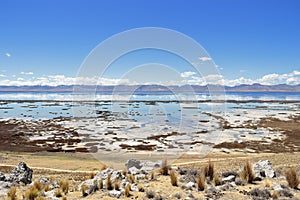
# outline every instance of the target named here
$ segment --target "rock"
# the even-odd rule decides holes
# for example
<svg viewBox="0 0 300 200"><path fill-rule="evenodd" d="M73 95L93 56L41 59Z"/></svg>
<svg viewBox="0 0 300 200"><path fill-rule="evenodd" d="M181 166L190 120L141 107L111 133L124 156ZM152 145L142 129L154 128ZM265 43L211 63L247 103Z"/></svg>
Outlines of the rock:
<svg viewBox="0 0 300 200"><path fill-rule="evenodd" d="M6 181L11 182L20 183L24 183L26 185L31 183L32 181L32 175L33 171L25 164L27 163L21 162L20 162L18 166L12 170L10 174L6 177Z"/></svg>
<svg viewBox="0 0 300 200"><path fill-rule="evenodd" d="M131 159L127 161L125 165L126 166L128 170L133 167L137 167L135 168L140 169L142 168L141 161L139 160L133 159Z"/></svg>
<svg viewBox="0 0 300 200"><path fill-rule="evenodd" d="M235 176L233 175L229 175L229 176L222 179L222 182L230 182L235 181Z"/></svg>
<svg viewBox="0 0 300 200"><path fill-rule="evenodd" d="M0 181L0 197L2 197L6 196L8 190L12 185L12 183L8 182Z"/></svg>
<svg viewBox="0 0 300 200"><path fill-rule="evenodd" d="M262 199L270 199L271 195L270 191L266 190L268 189L264 189L254 188L256 189L252 189L249 193L249 195L251 195L253 197L258 197Z"/></svg>
<svg viewBox="0 0 300 200"><path fill-rule="evenodd" d="M138 192L139 191L138 186L136 183L131 185L131 190L134 191Z"/></svg>
<svg viewBox="0 0 300 200"><path fill-rule="evenodd" d="M275 184L277 185L273 186L273 190L278 191L283 189L280 184Z"/></svg>
<svg viewBox="0 0 300 200"><path fill-rule="evenodd" d="M109 196L113 197L114 198L120 198L120 196L125 192L121 191L113 190L109 192Z"/></svg>
<svg viewBox="0 0 300 200"><path fill-rule="evenodd" d="M0 181L4 181L6 178L5 174L1 172L0 173Z"/></svg>
<svg viewBox="0 0 300 200"><path fill-rule="evenodd" d="M216 194L218 192L215 187L211 187L204 192L207 194Z"/></svg>
<svg viewBox="0 0 300 200"><path fill-rule="evenodd" d="M191 190L192 190L193 187L195 187L195 183L193 182L189 182L181 187L184 189Z"/></svg>
<svg viewBox="0 0 300 200"><path fill-rule="evenodd" d="M129 167L128 171L130 174L135 175L140 173L141 171L134 166L130 168Z"/></svg>
<svg viewBox="0 0 300 200"><path fill-rule="evenodd" d="M236 186L237 185L233 186L232 181L231 183L227 183L221 186L218 186L217 188L222 191L232 191L236 190Z"/></svg>
<svg viewBox="0 0 300 200"><path fill-rule="evenodd" d="M270 161L268 160L259 160L258 162L253 164L253 169L255 173L255 176L257 180L262 180L264 178L274 178L275 176L275 172Z"/></svg>
<svg viewBox="0 0 300 200"><path fill-rule="evenodd" d="M125 165L126 166L128 171L130 172L130 170L134 170L134 172L142 174L148 174L152 172L154 168L156 168L160 167L162 162L160 161L155 162L147 161L143 162L139 160L133 159L131 159L127 161ZM140 171L135 170L135 168L138 169ZM134 168L132 167L136 167Z"/></svg>
<svg viewBox="0 0 300 200"><path fill-rule="evenodd" d="M90 179L88 180L87 180L83 182L78 186L78 190L81 191L82 191L82 187L85 186L87 187L85 191L83 192L83 196L87 196L93 192L97 189L97 183L96 181L98 180ZM105 187L105 184L104 185Z"/></svg>
<svg viewBox="0 0 300 200"><path fill-rule="evenodd" d="M146 177L146 175L144 174L139 174L135 176L136 180L144 180Z"/></svg>

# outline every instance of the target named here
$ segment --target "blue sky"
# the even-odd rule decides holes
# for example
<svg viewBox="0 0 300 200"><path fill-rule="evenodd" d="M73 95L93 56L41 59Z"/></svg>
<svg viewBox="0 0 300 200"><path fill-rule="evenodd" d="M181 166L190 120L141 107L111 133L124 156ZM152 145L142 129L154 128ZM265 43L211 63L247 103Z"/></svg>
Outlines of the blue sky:
<svg viewBox="0 0 300 200"><path fill-rule="evenodd" d="M75 77L81 64L90 51L102 41L115 34L130 29L142 27L162 27L178 31L194 39L205 48L214 61L219 67L222 77L228 81L238 80L242 77L250 83L257 82L265 83L265 79L278 81L278 83L285 82L289 77L294 79L289 83L298 83L300 67L300 0L204 0L174 1L117 0L108 1L94 0L40 0L1 0L0 7L0 85L13 81L17 84L27 83L40 77L47 77L51 76L53 80L61 80L62 76L69 77ZM180 72L189 71L185 63L175 59L165 53L154 52L145 57L138 53L132 57L126 58L107 74L107 78L118 78L122 70L132 67L132 60L139 60L139 63L146 63L152 60L169 63Z"/></svg>

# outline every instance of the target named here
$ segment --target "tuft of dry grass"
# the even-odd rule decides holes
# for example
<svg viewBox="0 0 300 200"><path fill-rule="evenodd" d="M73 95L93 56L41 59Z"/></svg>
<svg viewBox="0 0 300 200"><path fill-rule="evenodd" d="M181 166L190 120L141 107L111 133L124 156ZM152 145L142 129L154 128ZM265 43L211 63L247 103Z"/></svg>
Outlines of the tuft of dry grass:
<svg viewBox="0 0 300 200"><path fill-rule="evenodd" d="M63 200L67 200L67 197L64 196L62 199Z"/></svg>
<svg viewBox="0 0 300 200"><path fill-rule="evenodd" d="M87 192L88 186L86 185L82 185L81 188L82 195L83 197L87 196Z"/></svg>
<svg viewBox="0 0 300 200"><path fill-rule="evenodd" d="M205 170L202 170L199 175L198 180L197 178L197 183L198 191L203 191L205 188L205 184L206 184L205 182L206 180L205 176L206 178L205 174L206 176Z"/></svg>
<svg viewBox="0 0 300 200"><path fill-rule="evenodd" d="M102 177L99 181L99 189L103 189L103 185L104 187L103 182Z"/></svg>
<svg viewBox="0 0 300 200"><path fill-rule="evenodd" d="M26 191L24 196L25 196L26 199L31 200L35 200L35 198L37 198L39 194L39 192L34 186L32 187L28 190Z"/></svg>
<svg viewBox="0 0 300 200"><path fill-rule="evenodd" d="M7 193L7 197L8 196L10 200L17 200L17 195L16 197L17 189L16 187L11 187Z"/></svg>
<svg viewBox="0 0 300 200"><path fill-rule="evenodd" d="M297 188L299 184L299 177L298 179L296 171L294 167L292 167L286 172L285 176L287 181L290 188L297 189Z"/></svg>
<svg viewBox="0 0 300 200"><path fill-rule="evenodd" d="M108 166L103 164L100 169L100 170L104 170L108 168Z"/></svg>
<svg viewBox="0 0 300 200"><path fill-rule="evenodd" d="M222 181L220 180L219 175L215 173L214 175L213 182L215 186L217 186L222 185Z"/></svg>
<svg viewBox="0 0 300 200"><path fill-rule="evenodd" d="M250 162L250 161L247 160L240 175L240 177L249 183L253 183L255 177L252 165Z"/></svg>
<svg viewBox="0 0 300 200"><path fill-rule="evenodd" d="M277 191L273 191L272 196L273 199L278 199L280 195L279 194Z"/></svg>
<svg viewBox="0 0 300 200"><path fill-rule="evenodd" d="M122 170L122 175L127 176L127 170L125 169Z"/></svg>
<svg viewBox="0 0 300 200"><path fill-rule="evenodd" d="M127 197L131 196L130 192L131 188L131 186L129 183L125 188L124 194L126 198Z"/></svg>
<svg viewBox="0 0 300 200"><path fill-rule="evenodd" d="M109 190L113 190L113 187L111 179L111 174L109 173L107 177L106 185L106 189Z"/></svg>
<svg viewBox="0 0 300 200"><path fill-rule="evenodd" d="M145 190L144 186L143 185L139 185L138 188L139 193L140 192L144 192Z"/></svg>
<svg viewBox="0 0 300 200"><path fill-rule="evenodd" d="M49 184L46 184L44 188L44 191L47 192L51 190L51 186L50 188Z"/></svg>
<svg viewBox="0 0 300 200"><path fill-rule="evenodd" d="M64 194L67 194L69 191L69 181L67 180L62 181L60 182L60 186Z"/></svg>
<svg viewBox="0 0 300 200"><path fill-rule="evenodd" d="M118 191L120 190L120 184L119 180L116 180L114 183L114 189Z"/></svg>
<svg viewBox="0 0 300 200"><path fill-rule="evenodd" d="M43 184L39 181L35 181L33 187L35 187L38 191L42 191L43 187Z"/></svg>
<svg viewBox="0 0 300 200"><path fill-rule="evenodd" d="M36 200L46 200L44 197L40 196L36 198L34 199Z"/></svg>
<svg viewBox="0 0 300 200"><path fill-rule="evenodd" d="M170 178L172 186L178 186L178 178L176 172L173 170L171 170L170 174Z"/></svg>
<svg viewBox="0 0 300 200"><path fill-rule="evenodd" d="M54 194L55 196L55 197L59 198L63 196L62 193L61 189L57 189Z"/></svg>
<svg viewBox="0 0 300 200"><path fill-rule="evenodd" d="M161 174L166 176L169 175L168 172L168 168L169 168L167 163L167 159L164 159L162 163L161 170L160 169Z"/></svg>
<svg viewBox="0 0 300 200"><path fill-rule="evenodd" d="M135 176L131 174L128 174L127 176L128 180L131 184L135 183Z"/></svg>
<svg viewBox="0 0 300 200"><path fill-rule="evenodd" d="M215 169L214 171L214 165L211 161L210 159L208 162L208 163L205 168L206 177L209 177L210 181L212 181L214 177L214 173Z"/></svg>
<svg viewBox="0 0 300 200"><path fill-rule="evenodd" d="M150 176L150 180L155 180L155 173L156 172L152 171Z"/></svg>
<svg viewBox="0 0 300 200"><path fill-rule="evenodd" d="M95 176L96 175L95 172L90 172L89 177L89 179L93 179Z"/></svg>

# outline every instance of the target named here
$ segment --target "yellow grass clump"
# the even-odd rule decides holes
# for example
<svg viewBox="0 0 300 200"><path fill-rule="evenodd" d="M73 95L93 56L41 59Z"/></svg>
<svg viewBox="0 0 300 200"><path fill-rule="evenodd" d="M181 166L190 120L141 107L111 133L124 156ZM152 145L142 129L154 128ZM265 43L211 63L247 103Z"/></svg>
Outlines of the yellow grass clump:
<svg viewBox="0 0 300 200"><path fill-rule="evenodd" d="M214 175L213 182L215 186L218 186L222 184L222 182L219 177L219 175L215 173Z"/></svg>
<svg viewBox="0 0 300 200"><path fill-rule="evenodd" d="M17 200L17 195L16 197L17 189L16 187L11 187L7 193L8 198L11 200Z"/></svg>
<svg viewBox="0 0 300 200"><path fill-rule="evenodd" d="M116 180L114 183L114 189L119 191L120 189L120 185L119 180Z"/></svg>
<svg viewBox="0 0 300 200"><path fill-rule="evenodd" d="M69 192L69 181L67 180L62 181L60 182L60 186L62 190L63 193L66 194Z"/></svg>
<svg viewBox="0 0 300 200"><path fill-rule="evenodd" d="M35 187L38 191L42 191L43 187L43 184L39 181L35 181L33 187Z"/></svg>
<svg viewBox="0 0 300 200"><path fill-rule="evenodd" d="M168 170L167 159L164 159L162 163L161 170L160 170L162 175L166 175L165 176L169 175L168 172Z"/></svg>
<svg viewBox="0 0 300 200"><path fill-rule="evenodd" d="M129 175L127 176L128 180L130 183L134 183L135 181L135 176L131 174L127 174Z"/></svg>
<svg viewBox="0 0 300 200"><path fill-rule="evenodd" d="M54 194L55 196L55 197L59 198L63 196L62 193L61 189L57 189L59 190L56 190Z"/></svg>
<svg viewBox="0 0 300 200"><path fill-rule="evenodd" d="M35 200L35 198L37 198L39 194L39 191L34 186L32 187L27 191L26 191L24 196L25 196L26 199L31 200Z"/></svg>
<svg viewBox="0 0 300 200"><path fill-rule="evenodd" d="M297 176L296 171L294 167L292 167L286 172L285 176L287 181L290 188L297 189L297 188L299 184L299 178Z"/></svg>
<svg viewBox="0 0 300 200"><path fill-rule="evenodd" d="M90 172L89 177L89 179L93 179L94 178L96 174L94 172Z"/></svg>
<svg viewBox="0 0 300 200"><path fill-rule="evenodd" d="M81 188L82 195L84 198L87 194L87 192L88 186L86 185L82 185Z"/></svg>
<svg viewBox="0 0 300 200"><path fill-rule="evenodd" d="M111 179L111 174L109 173L107 177L106 185L106 189L109 190L113 190L113 187Z"/></svg>
<svg viewBox="0 0 300 200"><path fill-rule="evenodd" d="M214 177L214 173L215 169L214 171L214 165L211 161L210 159L208 162L208 163L205 168L206 176L209 177L210 180L212 181Z"/></svg>
<svg viewBox="0 0 300 200"><path fill-rule="evenodd" d="M131 194L130 195L131 186L129 183L125 188L125 189L124 193L125 197L129 197Z"/></svg>
<svg viewBox="0 0 300 200"><path fill-rule="evenodd" d="M99 189L103 189L103 185L104 187L103 182L102 177L99 181Z"/></svg>
<svg viewBox="0 0 300 200"><path fill-rule="evenodd" d="M197 182L198 191L203 191L205 188L205 183L206 185L205 180L206 182L205 174L205 170L202 170L199 175Z"/></svg>
<svg viewBox="0 0 300 200"><path fill-rule="evenodd" d="M249 161L246 161L246 162L240 175L242 179L243 179L249 183L253 183L255 177L252 165Z"/></svg>
<svg viewBox="0 0 300 200"><path fill-rule="evenodd" d="M173 170L171 170L170 174L170 178L172 186L178 186L178 178L176 172Z"/></svg>

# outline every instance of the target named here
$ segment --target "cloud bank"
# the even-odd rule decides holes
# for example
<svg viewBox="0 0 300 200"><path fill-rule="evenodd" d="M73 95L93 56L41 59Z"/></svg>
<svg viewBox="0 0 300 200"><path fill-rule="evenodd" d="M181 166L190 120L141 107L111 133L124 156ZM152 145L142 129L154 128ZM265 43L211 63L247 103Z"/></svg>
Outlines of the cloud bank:
<svg viewBox="0 0 300 200"><path fill-rule="evenodd" d="M214 84L230 86L235 86L243 84L251 84L258 83L264 85L274 85L281 84L296 85L300 84L300 71L295 70L290 73L278 74L274 73L265 75L257 79L251 79L243 77L240 77L236 79L227 79L219 74L211 74L204 77L199 76L196 72L189 71L183 72L177 75L181 78L175 81L173 80L163 80L160 82L150 83L153 84L178 85L183 85L187 84L194 85L201 85ZM108 78L102 77L68 77L64 75L53 75L37 77L33 76L34 72L20 72L21 78L14 75L10 77L4 74L0 74L0 86L32 86L36 85L47 86L70 85L118 85L122 84L126 85L149 84L149 83L138 82L127 79ZM29 76L23 76L25 75L31 75Z"/></svg>

